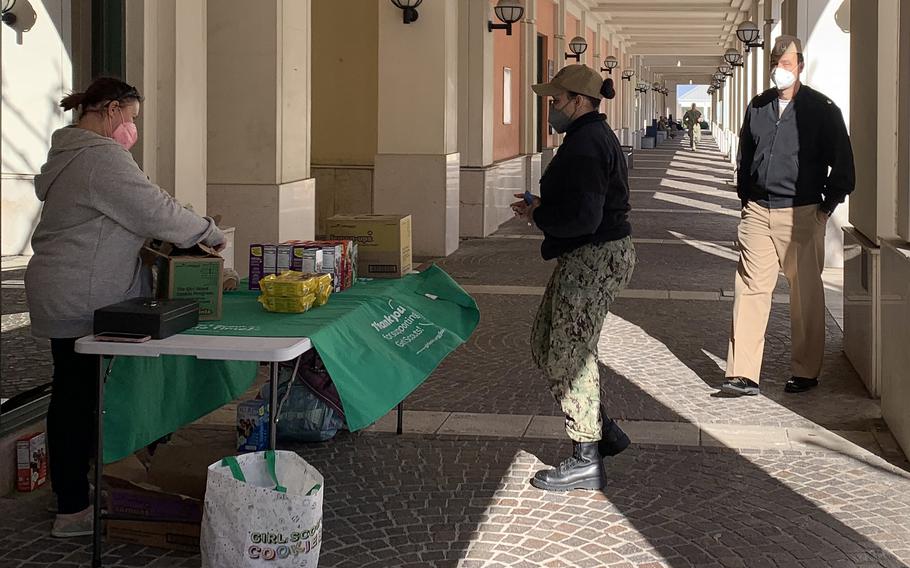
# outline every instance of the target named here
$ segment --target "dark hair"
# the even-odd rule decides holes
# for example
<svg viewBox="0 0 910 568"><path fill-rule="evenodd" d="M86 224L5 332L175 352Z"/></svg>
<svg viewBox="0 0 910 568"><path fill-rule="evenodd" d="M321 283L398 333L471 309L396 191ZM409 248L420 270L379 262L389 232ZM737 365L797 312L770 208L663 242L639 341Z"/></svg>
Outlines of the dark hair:
<svg viewBox="0 0 910 568"><path fill-rule="evenodd" d="M82 113L108 102L117 101L123 103L134 100L141 102L142 97L136 88L118 79L111 77L102 77L94 80L84 92L74 92L67 95L60 101L60 105L65 111L80 108Z"/></svg>
<svg viewBox="0 0 910 568"><path fill-rule="evenodd" d="M580 96L589 101L594 109L598 109L601 103L601 99L598 97L593 97L579 93L575 92L569 91L569 96L572 97Z"/></svg>

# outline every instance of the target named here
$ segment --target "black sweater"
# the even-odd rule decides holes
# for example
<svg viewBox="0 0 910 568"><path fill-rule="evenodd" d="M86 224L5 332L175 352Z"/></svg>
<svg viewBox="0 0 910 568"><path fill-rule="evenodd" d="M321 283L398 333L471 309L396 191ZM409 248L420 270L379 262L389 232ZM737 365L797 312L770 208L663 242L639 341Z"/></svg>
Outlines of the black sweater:
<svg viewBox="0 0 910 568"><path fill-rule="evenodd" d="M621 239L631 234L631 227L627 219L630 208L627 165L618 140L607 124L605 115L591 112L575 120L568 129L562 144L540 180L541 204L534 212L534 220L545 236L541 249L543 258L550 260L590 243L599 243Z"/></svg>
<svg viewBox="0 0 910 568"><path fill-rule="evenodd" d="M801 86L785 111L780 117L777 89L771 89L755 97L747 108L740 136L740 152L737 179L738 194L744 205L749 199L769 208L782 208L822 203L823 208L830 213L855 187L854 159L849 137L840 109L824 95L806 86Z"/></svg>

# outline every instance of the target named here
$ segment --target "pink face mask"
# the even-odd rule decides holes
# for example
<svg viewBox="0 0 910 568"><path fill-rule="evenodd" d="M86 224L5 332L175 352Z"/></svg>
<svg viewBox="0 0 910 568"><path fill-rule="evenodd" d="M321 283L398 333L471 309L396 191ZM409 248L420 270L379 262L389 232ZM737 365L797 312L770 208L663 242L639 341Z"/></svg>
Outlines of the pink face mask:
<svg viewBox="0 0 910 568"><path fill-rule="evenodd" d="M123 118L122 109L119 109L121 116L121 123L112 131L111 138L117 142L127 150L129 150L138 141L138 130L134 122L126 122ZM108 117L111 127L110 117Z"/></svg>

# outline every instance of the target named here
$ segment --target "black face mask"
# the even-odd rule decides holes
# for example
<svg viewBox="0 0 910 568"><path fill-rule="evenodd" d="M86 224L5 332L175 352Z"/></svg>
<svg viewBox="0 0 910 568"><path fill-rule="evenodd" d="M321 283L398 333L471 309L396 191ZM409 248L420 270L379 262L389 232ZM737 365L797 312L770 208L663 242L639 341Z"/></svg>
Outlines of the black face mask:
<svg viewBox="0 0 910 568"><path fill-rule="evenodd" d="M554 103L550 103L548 117L548 122L553 129L558 133L564 133L574 120L572 116L577 112L577 103L576 105L576 109L571 115L567 115L564 110L571 101L568 101L561 109L557 109Z"/></svg>

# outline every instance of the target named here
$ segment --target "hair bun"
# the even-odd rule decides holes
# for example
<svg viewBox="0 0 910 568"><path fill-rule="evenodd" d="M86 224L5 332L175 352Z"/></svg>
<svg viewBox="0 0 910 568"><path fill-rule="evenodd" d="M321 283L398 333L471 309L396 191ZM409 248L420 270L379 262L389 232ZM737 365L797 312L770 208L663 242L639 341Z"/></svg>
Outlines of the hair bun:
<svg viewBox="0 0 910 568"><path fill-rule="evenodd" d="M601 95L606 99L614 99L615 95L614 83L612 78L608 78L603 81L600 91Z"/></svg>

